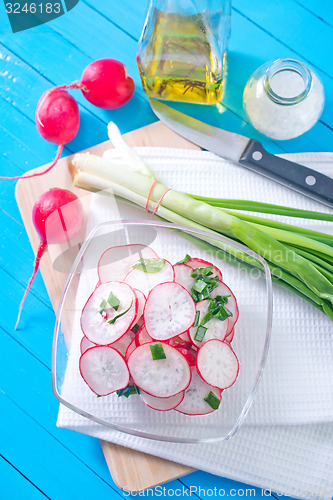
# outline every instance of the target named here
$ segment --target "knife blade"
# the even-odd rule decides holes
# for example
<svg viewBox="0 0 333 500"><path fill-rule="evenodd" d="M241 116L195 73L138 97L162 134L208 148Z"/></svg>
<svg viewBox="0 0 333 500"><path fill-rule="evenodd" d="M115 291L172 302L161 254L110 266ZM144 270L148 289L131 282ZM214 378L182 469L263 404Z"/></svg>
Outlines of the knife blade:
<svg viewBox="0 0 333 500"><path fill-rule="evenodd" d="M258 141L207 124L178 111L155 99L149 98L151 106L157 117L178 134L204 149L214 153L219 156L237 163L284 185L328 206L333 208L333 179L312 169L268 153Z"/></svg>

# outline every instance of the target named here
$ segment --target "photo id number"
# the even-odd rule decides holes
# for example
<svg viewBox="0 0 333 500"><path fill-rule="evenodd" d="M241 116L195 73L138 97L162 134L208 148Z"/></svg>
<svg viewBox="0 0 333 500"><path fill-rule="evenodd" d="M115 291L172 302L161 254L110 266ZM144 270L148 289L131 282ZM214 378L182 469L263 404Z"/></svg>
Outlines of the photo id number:
<svg viewBox="0 0 333 500"><path fill-rule="evenodd" d="M57 14L61 13L61 4L59 3L30 3L31 4L26 3L22 5L18 3L14 3L8 2L6 5L6 10L7 14L36 14L34 13L43 14Z"/></svg>

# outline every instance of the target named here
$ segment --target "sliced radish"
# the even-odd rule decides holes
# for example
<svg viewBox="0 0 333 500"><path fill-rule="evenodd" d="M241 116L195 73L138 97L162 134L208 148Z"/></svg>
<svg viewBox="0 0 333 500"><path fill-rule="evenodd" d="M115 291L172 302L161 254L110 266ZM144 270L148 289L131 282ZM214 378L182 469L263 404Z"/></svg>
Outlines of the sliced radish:
<svg viewBox="0 0 333 500"><path fill-rule="evenodd" d="M234 295L230 289L223 281L220 285L211 292L211 297L214 298L219 295L222 296L229 296L228 301L225 306L232 314L232 316L228 318L229 324L230 333L234 326L237 321L239 316L239 312L237 303L236 299Z"/></svg>
<svg viewBox="0 0 333 500"><path fill-rule="evenodd" d="M87 349L88 349L91 347L95 347L96 345L96 344L92 342L84 335L81 340L80 345L80 351L82 355Z"/></svg>
<svg viewBox="0 0 333 500"><path fill-rule="evenodd" d="M190 338L187 333L186 333L184 337L182 336L184 335L176 336L166 341L168 344L172 346L177 348L181 348L188 349L192 347L192 342Z"/></svg>
<svg viewBox="0 0 333 500"><path fill-rule="evenodd" d="M227 342L231 343L234 337L234 328L226 337L224 341Z"/></svg>
<svg viewBox="0 0 333 500"><path fill-rule="evenodd" d="M145 296L140 290L134 289L135 294L138 300L138 307L137 314L135 318L131 327L138 323L143 314L144 309L146 301L146 297Z"/></svg>
<svg viewBox="0 0 333 500"><path fill-rule="evenodd" d="M230 331L229 324L229 318L222 320L216 318L212 318L202 326L207 329L202 340L196 338L198 332L199 326L192 327L189 331L190 335L192 341L195 346L200 347L206 342L212 339L218 339L222 341L224 340ZM199 314L198 318L199 325L208 312L208 308L211 300L204 300L196 303L196 314Z"/></svg>
<svg viewBox="0 0 333 500"><path fill-rule="evenodd" d="M161 283L174 281L174 270L172 265L167 260L163 259L165 263L163 267L160 271L156 272L146 272L139 269L134 268L129 271L124 280L124 282L129 284L134 288L139 290L147 297L150 291L157 285Z"/></svg>
<svg viewBox="0 0 333 500"><path fill-rule="evenodd" d="M220 389L225 389L233 385L237 378L239 370L239 362L234 352L229 343L228 343L213 339L205 343L198 351L196 362L197 369L202 378L209 384Z"/></svg>
<svg viewBox="0 0 333 500"><path fill-rule="evenodd" d="M134 244L130 245L125 245L112 247L106 250L99 259L98 266L98 274L100 282L103 283L110 281L122 281L131 269L131 266L141 258L157 258L157 254L149 247L139 244Z"/></svg>
<svg viewBox="0 0 333 500"><path fill-rule="evenodd" d="M171 397L186 389L190 382L191 378L191 372L188 363L182 354L174 348L165 343L156 342L142 345L136 348L130 355L127 362L134 384L144 391L153 396L163 398ZM161 345L166 359L153 359L152 350L157 344Z"/></svg>
<svg viewBox="0 0 333 500"><path fill-rule="evenodd" d="M155 286L148 296L144 312L144 320L147 332L153 338L159 340L167 340L188 330L192 325L195 319L195 305L191 296L182 285L174 282L169 282Z"/></svg>
<svg viewBox="0 0 333 500"><path fill-rule="evenodd" d="M81 375L91 390L98 395L103 396L110 394L115 391L123 389L128 385L130 377L128 369L125 360L117 350L108 346L96 346L90 348L81 355L79 363L79 367Z"/></svg>
<svg viewBox="0 0 333 500"><path fill-rule="evenodd" d="M137 347L146 343L149 343L154 341L154 339L148 334L146 330L145 325L142 325L142 326L138 331L135 338L136 344Z"/></svg>
<svg viewBox="0 0 333 500"><path fill-rule="evenodd" d="M138 300L133 289L127 284L113 281L105 283L98 286L89 298L83 309L81 317L81 327L84 334L92 343L103 345L107 345L116 341L126 333L132 325L137 313L138 304ZM116 311L108 302L111 293L118 299L119 304ZM114 321L116 321L112 324L108 323Z"/></svg>
<svg viewBox="0 0 333 500"><path fill-rule="evenodd" d="M181 347L176 347L177 350L184 356L188 363L190 367L195 366L196 360L196 353L190 349L188 349Z"/></svg>
<svg viewBox="0 0 333 500"><path fill-rule="evenodd" d="M177 395L166 398L161 398L153 396L141 390L140 391L140 395L144 403L151 408L155 410L164 411L172 410L173 409L180 404L184 397L184 390Z"/></svg>
<svg viewBox="0 0 333 500"><path fill-rule="evenodd" d="M189 331L186 332L180 335L179 336L180 339L186 342L191 342L191 339L189 335Z"/></svg>
<svg viewBox="0 0 333 500"><path fill-rule="evenodd" d="M125 357L126 361L127 361L130 355L135 349L137 347L136 344L136 338L134 338L131 342L127 348L125 355Z"/></svg>
<svg viewBox="0 0 333 500"><path fill-rule="evenodd" d="M185 264L177 264L172 267L174 267L175 277L175 282L179 283L180 284L190 293L192 288L196 281L196 279L192 278L191 275L193 272L193 268Z"/></svg>
<svg viewBox="0 0 333 500"><path fill-rule="evenodd" d="M127 349L132 341L135 339L135 333L130 330L118 340L110 345L112 347L118 351L121 355L125 357Z"/></svg>
<svg viewBox="0 0 333 500"><path fill-rule="evenodd" d="M221 400L221 390L208 384L203 380L195 368L191 368L192 377L190 385L185 391L185 396L181 403L177 406L176 410L187 415L203 415L211 413L217 409L213 406L217 406ZM212 401L210 405L205 399ZM211 392L214 396L209 396ZM215 401L217 405L213 405Z"/></svg>
<svg viewBox="0 0 333 500"><path fill-rule="evenodd" d="M223 281L222 276L222 274L219 268L218 268L213 264L209 262L202 259L196 258L190 258L186 263L186 265L190 267L194 270L199 268L203 268L212 266L212 273L211 277L213 277L218 276L221 283Z"/></svg>

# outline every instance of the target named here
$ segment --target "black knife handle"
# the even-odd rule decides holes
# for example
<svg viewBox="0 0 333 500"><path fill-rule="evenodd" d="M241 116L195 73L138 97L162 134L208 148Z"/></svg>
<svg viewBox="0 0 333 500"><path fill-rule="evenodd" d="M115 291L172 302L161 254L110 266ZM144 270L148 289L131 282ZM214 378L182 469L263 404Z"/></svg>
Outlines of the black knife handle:
<svg viewBox="0 0 333 500"><path fill-rule="evenodd" d="M271 178L289 187L315 199L333 208L333 179L316 171L302 165L289 161L268 153L258 141L250 140L241 157L239 163L261 174Z"/></svg>

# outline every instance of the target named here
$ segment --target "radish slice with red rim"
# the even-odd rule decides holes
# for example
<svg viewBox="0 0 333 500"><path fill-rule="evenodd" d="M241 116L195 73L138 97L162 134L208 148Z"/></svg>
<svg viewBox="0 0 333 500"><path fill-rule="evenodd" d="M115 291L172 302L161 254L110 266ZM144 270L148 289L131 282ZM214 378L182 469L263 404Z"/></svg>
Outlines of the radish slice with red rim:
<svg viewBox="0 0 333 500"><path fill-rule="evenodd" d="M233 328L232 330L226 337L224 341L227 342L231 343L234 337L234 334L235 332Z"/></svg>
<svg viewBox="0 0 333 500"><path fill-rule="evenodd" d="M112 247L106 250L99 259L98 266L98 270L99 282L104 283L110 281L122 281L131 269L131 266L141 258L157 258L156 252L149 247L141 244L134 244L130 245L125 245Z"/></svg>
<svg viewBox="0 0 333 500"><path fill-rule="evenodd" d="M176 395L168 398L159 398L151 395L147 393L140 389L140 395L144 403L151 408L155 410L162 411L166 411L171 410L175 408L180 404L184 397L184 391L183 391Z"/></svg>
<svg viewBox="0 0 333 500"><path fill-rule="evenodd" d="M145 296L140 290L134 289L135 294L138 300L138 307L137 314L131 326L131 328L136 324L137 324L141 317L142 317L146 301L146 297Z"/></svg>
<svg viewBox="0 0 333 500"><path fill-rule="evenodd" d="M190 338L187 333L183 335L176 336L166 341L168 344L174 347L179 348L190 349L192 346L192 342Z"/></svg>
<svg viewBox="0 0 333 500"><path fill-rule="evenodd" d="M149 343L154 341L154 339L148 334L146 330L145 325L142 325L142 326L138 331L135 338L136 344L137 347L146 343Z"/></svg>
<svg viewBox="0 0 333 500"><path fill-rule="evenodd" d="M189 366L186 360L182 354L174 348L165 343L157 342L142 345L136 348L130 355L127 362L131 376L135 385L152 396L163 398L167 398L175 395L187 388L191 379L191 374ZM157 360L153 353L156 348L162 353L164 357Z"/></svg>
<svg viewBox="0 0 333 500"><path fill-rule="evenodd" d="M135 333L130 330L118 340L110 345L110 347L112 347L118 351L121 355L125 357L127 349L132 341L135 339Z"/></svg>
<svg viewBox="0 0 333 500"><path fill-rule="evenodd" d="M166 259L147 259L147 261L155 261L157 265L147 266L140 266L140 260L133 265L137 265L141 268L132 268L125 278L124 282L139 290L147 297L150 291L157 285L161 283L174 281L174 270L172 265Z"/></svg>
<svg viewBox="0 0 333 500"><path fill-rule="evenodd" d="M239 312L237 302L235 296L231 290L223 281L220 285L211 292L211 297L214 298L219 295L220 296L229 296L228 301L225 306L233 315L228 319L229 323L229 331L230 333L239 317Z"/></svg>
<svg viewBox="0 0 333 500"><path fill-rule="evenodd" d="M188 349L181 347L176 347L177 350L184 356L188 363L190 367L195 366L196 362L196 354L192 349Z"/></svg>
<svg viewBox="0 0 333 500"><path fill-rule="evenodd" d="M157 340L166 340L186 332L192 325L195 319L195 305L191 296L182 285L174 282L169 282L155 286L148 296L144 312L144 320L147 332L153 338Z"/></svg>
<svg viewBox="0 0 333 500"><path fill-rule="evenodd" d="M127 348L125 355L125 357L126 361L127 361L130 355L135 349L137 347L136 342L136 338L134 338L131 342Z"/></svg>
<svg viewBox="0 0 333 500"><path fill-rule="evenodd" d="M189 331L191 340L195 346L200 347L206 342L212 339L217 339L223 341L230 331L229 324L229 318L222 320L215 318L213 318L206 322L201 327L200 324L203 319L207 314L209 305L211 301L209 300L204 300L197 303L196 306L196 323L199 323L195 326L191 327Z"/></svg>
<svg viewBox="0 0 333 500"><path fill-rule="evenodd" d="M205 343L198 351L196 362L197 369L204 381L213 386L222 389L226 389L233 385L237 378L239 370L239 362L234 352L229 343L214 339Z"/></svg>
<svg viewBox="0 0 333 500"><path fill-rule="evenodd" d="M88 349L96 346L96 344L92 342L84 335L81 340L80 345L80 351L82 355L87 349Z"/></svg>
<svg viewBox="0 0 333 500"><path fill-rule="evenodd" d="M221 400L221 390L206 383L202 378L194 366L191 370L192 377L190 385L185 391L184 399L182 401L175 409L179 412L188 415L205 415L213 412L218 408Z"/></svg>
<svg viewBox="0 0 333 500"><path fill-rule="evenodd" d="M212 266L212 273L211 277L213 277L218 276L221 283L223 281L222 274L222 273L218 267L217 267L213 264L205 260L198 258L190 258L185 264L193 269L192 273L195 269L208 267Z"/></svg>
<svg viewBox="0 0 333 500"><path fill-rule="evenodd" d="M191 275L193 272L193 268L185 264L176 264L172 267L174 267L175 277L175 282L179 283L180 284L190 293L192 288L196 281L196 279L191 277Z"/></svg>
<svg viewBox="0 0 333 500"><path fill-rule="evenodd" d="M180 335L179 336L180 339L185 342L191 342L191 339L189 335L189 331L186 332Z"/></svg>
<svg viewBox="0 0 333 500"><path fill-rule="evenodd" d="M128 369L125 360L117 350L109 346L95 346L90 348L81 355L79 363L79 369L82 377L92 391L101 396L105 396L119 390L123 389L128 385L130 377Z"/></svg>
<svg viewBox="0 0 333 500"><path fill-rule="evenodd" d="M115 281L102 284L98 286L89 298L83 309L81 316L81 327L84 334L92 343L103 345L107 345L117 341L121 337L129 330L137 314L138 300L133 289L127 284Z"/></svg>

